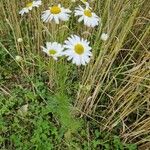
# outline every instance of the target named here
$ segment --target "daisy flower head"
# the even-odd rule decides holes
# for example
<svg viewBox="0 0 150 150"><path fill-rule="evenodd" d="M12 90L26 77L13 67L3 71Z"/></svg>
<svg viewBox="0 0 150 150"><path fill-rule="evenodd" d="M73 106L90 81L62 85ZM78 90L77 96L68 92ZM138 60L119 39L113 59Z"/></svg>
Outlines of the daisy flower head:
<svg viewBox="0 0 150 150"><path fill-rule="evenodd" d="M65 42L64 48L67 50L64 51L64 55L68 56L68 60L72 60L72 63L78 65L78 66L81 65L86 65L88 62L89 64L90 58L92 55L91 51L91 47L89 46L89 42L86 40L76 35L72 35L72 36L68 38Z"/></svg>
<svg viewBox="0 0 150 150"><path fill-rule="evenodd" d="M63 53L64 47L60 44L56 42L46 42L46 47L41 46L41 47L43 51L44 52L49 56L53 57L54 61L55 60L59 59L57 58L63 55Z"/></svg>
<svg viewBox="0 0 150 150"><path fill-rule="evenodd" d="M59 24L59 21L68 21L70 16L71 11L68 9L63 8L65 7L61 7L60 3L59 5L55 5L51 7L49 7L49 10L43 11L42 17L41 17L44 22L56 21L54 22L57 24Z"/></svg>
<svg viewBox="0 0 150 150"><path fill-rule="evenodd" d="M100 19L95 13L91 11L91 8L90 8L88 3L86 1L85 5L86 3L86 8L85 9L82 7L81 6L77 7L76 6L75 12L75 16L79 16L78 22L84 21L83 22L85 23L83 24L89 27L94 27L98 25L100 20Z"/></svg>
<svg viewBox="0 0 150 150"><path fill-rule="evenodd" d="M36 1L30 2L25 5L27 6L23 8L19 13L21 15L25 15L23 14L30 12L28 11L32 10L33 7L38 7L43 3L41 2L43 1L40 0Z"/></svg>

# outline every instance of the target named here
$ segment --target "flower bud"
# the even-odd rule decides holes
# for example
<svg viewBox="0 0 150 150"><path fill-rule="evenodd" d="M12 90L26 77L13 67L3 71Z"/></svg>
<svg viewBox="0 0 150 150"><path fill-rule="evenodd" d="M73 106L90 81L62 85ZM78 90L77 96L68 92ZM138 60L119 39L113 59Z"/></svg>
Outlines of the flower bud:
<svg viewBox="0 0 150 150"><path fill-rule="evenodd" d="M106 41L107 41L107 40L109 37L110 36L106 33L102 33L101 38L101 40Z"/></svg>
<svg viewBox="0 0 150 150"><path fill-rule="evenodd" d="M17 62L21 62L23 58L20 56L16 56L15 59Z"/></svg>

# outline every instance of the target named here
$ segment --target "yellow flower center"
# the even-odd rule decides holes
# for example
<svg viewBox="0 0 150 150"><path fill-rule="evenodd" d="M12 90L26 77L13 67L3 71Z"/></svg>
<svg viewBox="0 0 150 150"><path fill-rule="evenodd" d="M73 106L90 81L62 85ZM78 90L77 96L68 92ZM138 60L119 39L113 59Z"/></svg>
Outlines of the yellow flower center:
<svg viewBox="0 0 150 150"><path fill-rule="evenodd" d="M26 7L31 7L33 4L33 2L29 2L31 3L27 3Z"/></svg>
<svg viewBox="0 0 150 150"><path fill-rule="evenodd" d="M50 55L53 55L57 53L56 50L52 49L50 49L49 52Z"/></svg>
<svg viewBox="0 0 150 150"><path fill-rule="evenodd" d="M88 17L92 17L92 13L89 9L85 9L87 10L84 10L84 15Z"/></svg>
<svg viewBox="0 0 150 150"><path fill-rule="evenodd" d="M60 7L56 6L54 6L50 8L50 12L53 14L59 14L61 11Z"/></svg>
<svg viewBox="0 0 150 150"><path fill-rule="evenodd" d="M86 0L80 0L84 3L88 1Z"/></svg>
<svg viewBox="0 0 150 150"><path fill-rule="evenodd" d="M74 48L75 52L80 55L84 53L84 48L82 44L76 44Z"/></svg>

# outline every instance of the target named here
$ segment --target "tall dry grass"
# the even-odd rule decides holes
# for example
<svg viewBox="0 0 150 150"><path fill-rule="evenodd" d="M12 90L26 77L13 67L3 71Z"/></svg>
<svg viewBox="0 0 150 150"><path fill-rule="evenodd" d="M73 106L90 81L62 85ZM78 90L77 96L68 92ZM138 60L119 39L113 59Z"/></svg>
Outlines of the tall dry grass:
<svg viewBox="0 0 150 150"><path fill-rule="evenodd" d="M135 141L140 144L140 143L144 143L150 140L149 136L150 132L150 107L149 109L150 101L150 50L149 52L150 45L149 41L150 31L150 21L148 16L149 10L149 1L107 1L101 2L96 6L102 16L104 22L103 27L98 30L107 31L110 36L109 40L105 43L99 41L99 38L96 38L93 42L95 50L95 56L96 60L91 63L84 71L81 81L81 87L79 91L78 91L76 103L75 105L82 115L91 115L97 118L101 125L100 128L103 130L108 130L112 131L118 128L120 134L125 141ZM103 10L102 6L105 6Z"/></svg>

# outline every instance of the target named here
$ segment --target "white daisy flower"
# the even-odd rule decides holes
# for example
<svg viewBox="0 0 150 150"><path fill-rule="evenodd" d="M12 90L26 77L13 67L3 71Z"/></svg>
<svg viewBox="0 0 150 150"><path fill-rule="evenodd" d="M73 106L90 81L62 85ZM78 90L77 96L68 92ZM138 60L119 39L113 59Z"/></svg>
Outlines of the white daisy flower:
<svg viewBox="0 0 150 150"><path fill-rule="evenodd" d="M106 41L107 41L107 40L109 37L110 36L106 33L102 33L101 38L101 40Z"/></svg>
<svg viewBox="0 0 150 150"><path fill-rule="evenodd" d="M86 40L76 35L72 35L72 36L68 38L65 42L64 48L66 48L65 52L64 50L64 55L68 56L68 60L72 60L73 64L75 64L79 66L80 65L86 65L88 62L89 64L90 58L92 55L91 50L90 52L91 48L89 45L89 42Z"/></svg>
<svg viewBox="0 0 150 150"><path fill-rule="evenodd" d="M68 9L63 8L65 7L61 7L60 3L59 5L55 5L51 7L49 7L49 10L44 11L42 15L42 17L41 17L44 22L49 22L53 20L57 23L55 24L59 24L59 20L64 21L68 21L70 16L71 11Z"/></svg>
<svg viewBox="0 0 150 150"><path fill-rule="evenodd" d="M63 55L63 53L64 47L60 44L56 42L50 43L52 42L46 42L46 48L42 46L40 47L43 49L43 53L44 52L49 56L53 57L53 59L57 60L58 58L59 57Z"/></svg>
<svg viewBox="0 0 150 150"><path fill-rule="evenodd" d="M91 11L91 8L90 8L88 3L86 3L86 7L84 10L84 8L80 6L75 9L75 16L79 16L78 22L84 21L84 25L88 26L89 27L94 27L98 25L100 20L100 19L96 14Z"/></svg>
<svg viewBox="0 0 150 150"><path fill-rule="evenodd" d="M30 12L28 11L32 10L33 7L39 7L42 3L42 1L40 0L36 1L34 1L26 4L26 8L25 6L19 13L21 15L25 15L23 14Z"/></svg>

